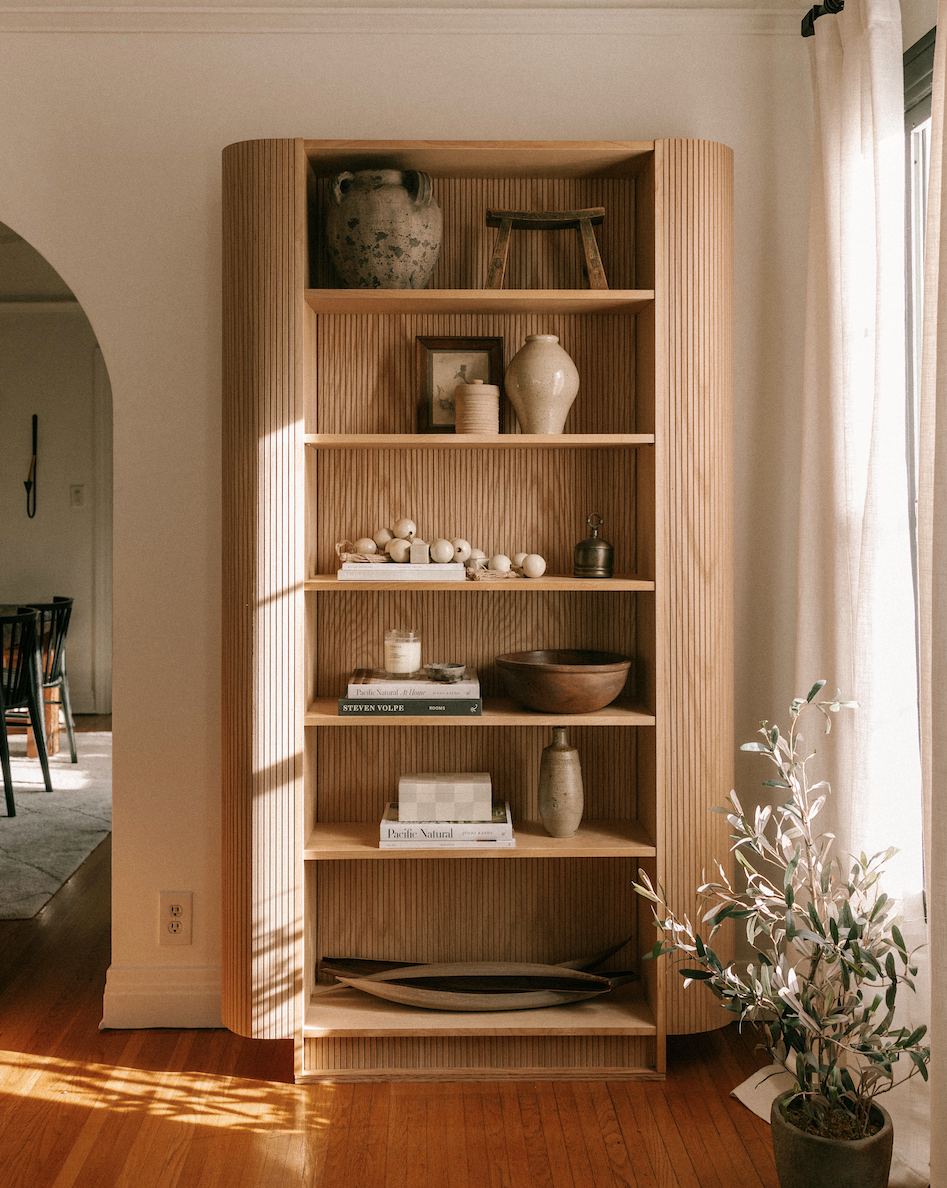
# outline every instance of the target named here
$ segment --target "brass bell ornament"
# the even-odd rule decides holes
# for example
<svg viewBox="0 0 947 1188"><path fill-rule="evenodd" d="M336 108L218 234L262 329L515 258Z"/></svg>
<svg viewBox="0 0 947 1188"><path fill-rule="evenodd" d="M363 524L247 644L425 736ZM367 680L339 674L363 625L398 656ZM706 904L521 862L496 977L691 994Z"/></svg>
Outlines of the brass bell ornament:
<svg viewBox="0 0 947 1188"><path fill-rule="evenodd" d="M604 521L598 513L594 513L587 518L587 524L591 531L591 535L578 543L574 550L574 577L612 578L614 550L612 545L599 537L598 533Z"/></svg>

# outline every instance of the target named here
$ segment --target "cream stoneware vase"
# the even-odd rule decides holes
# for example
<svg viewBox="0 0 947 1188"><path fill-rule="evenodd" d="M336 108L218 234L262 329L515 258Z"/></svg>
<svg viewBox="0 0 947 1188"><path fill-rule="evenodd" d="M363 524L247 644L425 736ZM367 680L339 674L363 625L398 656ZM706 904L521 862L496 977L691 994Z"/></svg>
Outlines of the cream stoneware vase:
<svg viewBox="0 0 947 1188"><path fill-rule="evenodd" d="M579 374L572 359L559 343L557 335L528 335L525 344L512 359L505 373L505 390L515 411L522 432L526 434L559 434L563 432L566 419L579 389Z"/></svg>
<svg viewBox="0 0 947 1188"><path fill-rule="evenodd" d="M376 169L339 173L330 184L330 201L326 224L327 247L335 268L345 287L360 288L423 289L428 285L438 258L442 235L442 213L434 196L430 176L417 170Z"/></svg>
<svg viewBox="0 0 947 1188"><path fill-rule="evenodd" d="M577 750L568 743L565 728L553 728L553 742L543 749L541 760L538 795L538 802L541 819L546 830L551 836L560 838L571 837L577 832L584 810L584 792L580 761Z"/></svg>

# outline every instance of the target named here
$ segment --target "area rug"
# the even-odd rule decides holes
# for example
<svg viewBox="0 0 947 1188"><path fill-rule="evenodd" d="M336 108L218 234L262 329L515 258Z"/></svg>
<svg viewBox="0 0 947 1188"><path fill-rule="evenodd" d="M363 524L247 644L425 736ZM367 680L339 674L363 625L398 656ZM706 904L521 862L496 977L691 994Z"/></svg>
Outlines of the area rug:
<svg viewBox="0 0 947 1188"><path fill-rule="evenodd" d="M24 919L33 917L78 868L111 830L111 732L76 734L78 764L70 763L68 741L62 732L63 749L49 760L54 792L46 792L38 759L26 759L26 735L10 737L11 761L16 817L0 816L0 919ZM0 813L5 813L4 801L0 797Z"/></svg>

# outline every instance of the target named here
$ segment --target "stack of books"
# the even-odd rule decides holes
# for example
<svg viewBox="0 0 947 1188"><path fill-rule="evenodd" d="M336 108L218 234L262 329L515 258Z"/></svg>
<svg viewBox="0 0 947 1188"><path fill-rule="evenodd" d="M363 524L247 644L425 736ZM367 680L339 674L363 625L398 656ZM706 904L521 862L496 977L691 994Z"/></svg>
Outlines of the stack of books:
<svg viewBox="0 0 947 1188"><path fill-rule="evenodd" d="M425 675L409 676L393 676L381 670L358 669L354 671L349 681L345 696L339 699L339 714L369 716L428 716L449 717L482 715L482 704L479 679L475 673L470 673L459 681L450 683L433 680Z"/></svg>
<svg viewBox="0 0 947 1188"><path fill-rule="evenodd" d="M399 820L399 807L397 802L390 802L380 825L380 849L429 849L434 848L455 849L514 848L515 844L509 803L494 805L492 821L403 822Z"/></svg>

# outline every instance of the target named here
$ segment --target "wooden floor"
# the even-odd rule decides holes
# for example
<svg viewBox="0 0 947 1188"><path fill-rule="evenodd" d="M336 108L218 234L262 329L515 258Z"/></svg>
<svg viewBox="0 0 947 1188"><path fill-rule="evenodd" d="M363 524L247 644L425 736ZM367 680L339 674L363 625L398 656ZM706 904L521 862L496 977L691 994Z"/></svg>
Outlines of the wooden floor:
<svg viewBox="0 0 947 1188"><path fill-rule="evenodd" d="M293 1085L291 1043L243 1040L223 1030L98 1031L109 954L109 842L108 838L32 921L0 921L0 1183L6 1188L278 1188L610 1188L614 1186L661 1188L778 1188L767 1126L729 1096L730 1089L763 1062L734 1029L671 1041L666 1083L494 1083L419 1085Z"/></svg>

